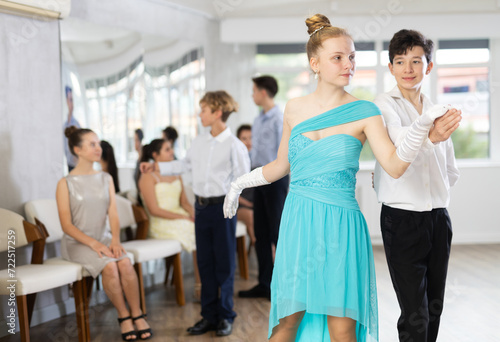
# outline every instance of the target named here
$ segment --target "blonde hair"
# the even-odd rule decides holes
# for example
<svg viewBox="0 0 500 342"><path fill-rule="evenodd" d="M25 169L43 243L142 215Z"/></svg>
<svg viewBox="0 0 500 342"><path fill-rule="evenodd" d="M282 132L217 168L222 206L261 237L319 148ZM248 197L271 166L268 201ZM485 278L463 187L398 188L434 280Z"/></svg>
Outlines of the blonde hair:
<svg viewBox="0 0 500 342"><path fill-rule="evenodd" d="M305 22L308 28L308 33L310 37L306 45L306 50L309 61L313 57L317 56L318 51L322 46L323 41L330 38L334 38L342 36L349 37L352 41L352 38L349 33L345 29L337 27L332 26L329 20L325 15L320 14L316 14L308 18L307 18Z"/></svg>
<svg viewBox="0 0 500 342"><path fill-rule="evenodd" d="M199 100L200 105L204 104L208 105L213 112L220 109L222 112L222 116L221 118L223 122L226 122L229 116L232 112L236 112L238 109L238 104L226 91L220 90L219 91L207 92L200 101Z"/></svg>

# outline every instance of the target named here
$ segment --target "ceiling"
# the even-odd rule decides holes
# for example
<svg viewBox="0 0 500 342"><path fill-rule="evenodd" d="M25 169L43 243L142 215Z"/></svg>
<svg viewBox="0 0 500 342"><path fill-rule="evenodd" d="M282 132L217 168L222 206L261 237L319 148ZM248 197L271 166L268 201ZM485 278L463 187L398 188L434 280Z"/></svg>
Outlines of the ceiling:
<svg viewBox="0 0 500 342"><path fill-rule="evenodd" d="M276 17L305 17L317 13L322 13L328 16L333 22L336 16L353 16L368 15L376 17L391 13L416 15L423 14L459 14L500 13L500 0L481 0L477 1L463 0L387 0L380 1L370 0L246 0L143 0L199 15L214 20L245 18ZM63 55L64 59L76 64L87 64L109 59L118 56L133 47L139 46L146 52L164 49L176 43L177 39L142 34L127 30L95 24L71 16L61 21L61 38Z"/></svg>
<svg viewBox="0 0 500 342"><path fill-rule="evenodd" d="M317 13L323 13L328 16L337 15L372 15L382 11L397 10L399 14L434 14L485 13L500 12L500 0L482 0L478 1L464 0L386 0L382 1L370 0L267 0L149 0L155 2L186 9L203 14L209 17L222 19L227 18L260 17L303 17Z"/></svg>
<svg viewBox="0 0 500 342"><path fill-rule="evenodd" d="M61 47L63 56L63 60L80 65L93 63L114 58L136 46L145 52L158 50L170 46L178 40L162 36L156 36L138 33L133 31L91 23L85 21L77 18L69 17L60 22Z"/></svg>

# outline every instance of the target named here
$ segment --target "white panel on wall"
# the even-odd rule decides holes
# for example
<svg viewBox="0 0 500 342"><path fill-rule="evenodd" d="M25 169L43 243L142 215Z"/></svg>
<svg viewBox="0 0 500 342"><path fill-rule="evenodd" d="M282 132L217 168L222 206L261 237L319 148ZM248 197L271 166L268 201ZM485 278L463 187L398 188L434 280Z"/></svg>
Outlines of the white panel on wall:
<svg viewBox="0 0 500 342"><path fill-rule="evenodd" d="M33 19L0 14L0 74L3 75L0 84L0 138L2 142L0 158L0 206L23 214L22 206L25 201L42 197L54 197L57 181L63 174L63 148L61 112L59 30L57 21L37 21Z"/></svg>

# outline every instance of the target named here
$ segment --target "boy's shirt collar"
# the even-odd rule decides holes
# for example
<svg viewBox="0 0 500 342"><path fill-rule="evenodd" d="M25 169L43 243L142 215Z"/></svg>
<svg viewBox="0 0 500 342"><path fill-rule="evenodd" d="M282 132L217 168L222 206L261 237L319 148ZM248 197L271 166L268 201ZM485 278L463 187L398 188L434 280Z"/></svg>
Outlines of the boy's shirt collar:
<svg viewBox="0 0 500 342"><path fill-rule="evenodd" d="M231 131L229 127L227 127L227 128L215 137L214 138L210 132L207 133L207 140L211 141L209 140L215 139L216 141L221 143L231 136Z"/></svg>
<svg viewBox="0 0 500 342"><path fill-rule="evenodd" d="M392 90L387 93L388 94L392 97L394 98L405 99L398 86L396 85ZM423 102L424 107L428 107L432 104L427 96L421 92L420 95L422 99L422 104Z"/></svg>

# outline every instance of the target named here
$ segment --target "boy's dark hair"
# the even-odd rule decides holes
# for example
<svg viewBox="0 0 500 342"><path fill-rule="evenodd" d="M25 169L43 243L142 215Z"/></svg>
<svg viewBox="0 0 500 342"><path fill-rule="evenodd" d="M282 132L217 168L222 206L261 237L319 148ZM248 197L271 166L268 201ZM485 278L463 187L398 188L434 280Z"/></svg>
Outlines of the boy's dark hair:
<svg viewBox="0 0 500 342"><path fill-rule="evenodd" d="M242 131L246 130L250 130L250 131L252 130L252 126L248 124L242 124L242 126L241 124L237 130L237 135L236 133L237 138L240 138L240 133L241 135Z"/></svg>
<svg viewBox="0 0 500 342"><path fill-rule="evenodd" d="M393 62L393 60L396 55L404 55L415 46L419 46L423 48L428 63L431 63L434 45L433 41L424 37L419 31L403 29L396 33L395 33L390 42L389 47L389 58L391 65Z"/></svg>
<svg viewBox="0 0 500 342"><path fill-rule="evenodd" d="M172 146L174 144L178 137L178 133L176 129L174 127L170 126L167 126L163 131L165 135L166 139L172 142Z"/></svg>
<svg viewBox="0 0 500 342"><path fill-rule="evenodd" d="M266 90L267 93L269 97L274 98L278 91L278 85L276 80L274 77L267 75L263 75L265 76L261 76L252 78L252 80L256 86L257 88Z"/></svg>
<svg viewBox="0 0 500 342"><path fill-rule="evenodd" d="M66 98L68 97L68 93L72 93L72 88L70 86L66 85L65 88L65 94Z"/></svg>
<svg viewBox="0 0 500 342"><path fill-rule="evenodd" d="M141 143L144 137L144 134L142 130L142 129L139 128L135 130L135 134L136 134L140 142L141 140Z"/></svg>

